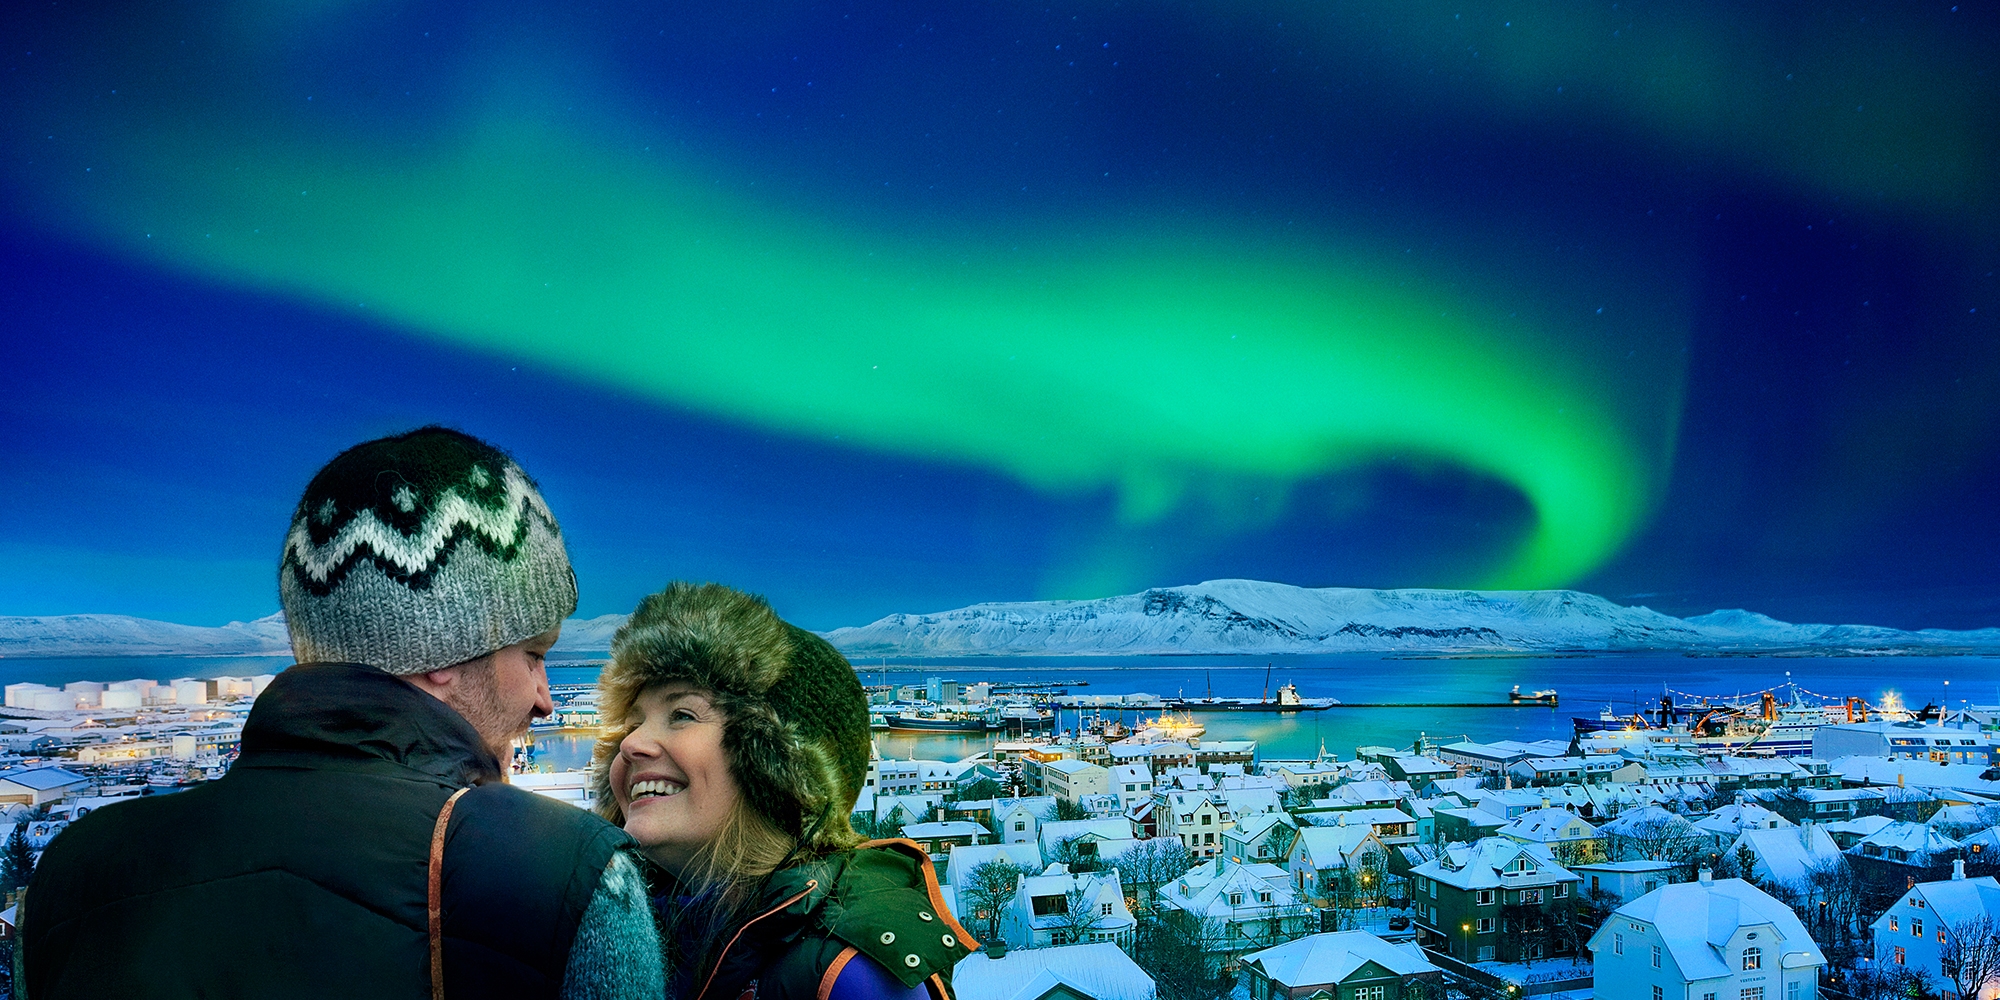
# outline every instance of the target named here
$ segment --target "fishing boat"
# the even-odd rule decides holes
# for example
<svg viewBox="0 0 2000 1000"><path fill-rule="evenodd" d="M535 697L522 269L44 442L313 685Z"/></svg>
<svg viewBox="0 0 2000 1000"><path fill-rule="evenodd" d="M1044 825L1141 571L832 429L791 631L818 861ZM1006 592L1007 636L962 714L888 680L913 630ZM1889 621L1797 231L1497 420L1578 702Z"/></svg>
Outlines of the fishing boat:
<svg viewBox="0 0 2000 1000"><path fill-rule="evenodd" d="M942 713L934 715L922 715L906 713L897 713L886 716L887 730L897 732L965 733L985 733L991 726L984 716L963 713Z"/></svg>

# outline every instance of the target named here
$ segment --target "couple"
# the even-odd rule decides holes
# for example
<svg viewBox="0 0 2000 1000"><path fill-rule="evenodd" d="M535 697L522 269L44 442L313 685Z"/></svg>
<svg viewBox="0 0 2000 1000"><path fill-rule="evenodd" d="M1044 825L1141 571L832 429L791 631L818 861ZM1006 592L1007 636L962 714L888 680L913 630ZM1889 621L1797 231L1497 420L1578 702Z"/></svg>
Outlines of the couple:
<svg viewBox="0 0 2000 1000"><path fill-rule="evenodd" d="M944 907L928 857L908 840L861 843L848 822L870 760L866 698L849 663L825 641L778 618L762 600L722 586L676 584L644 600L617 637L600 679L600 711L609 730L592 762L598 816L507 785L505 762L532 720L552 712L544 658L576 604L576 587L556 521L531 480L502 451L457 431L429 428L356 446L335 458L307 486L287 535L278 581L297 664L274 679L245 720L239 761L217 783L91 812L51 843L19 908L16 997L510 997L732 1000L948 1000L951 966L976 946Z"/></svg>

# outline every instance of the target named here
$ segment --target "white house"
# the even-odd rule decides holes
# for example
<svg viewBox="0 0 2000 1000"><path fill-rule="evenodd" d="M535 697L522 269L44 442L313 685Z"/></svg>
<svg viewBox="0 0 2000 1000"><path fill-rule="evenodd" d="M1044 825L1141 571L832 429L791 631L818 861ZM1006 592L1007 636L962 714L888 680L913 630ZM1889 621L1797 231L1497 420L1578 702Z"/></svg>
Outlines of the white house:
<svg viewBox="0 0 2000 1000"><path fill-rule="evenodd" d="M1110 942L1027 950L1011 950L998 943L989 943L987 948L961 959L954 969L952 989L958 1000L1155 1000L1154 982L1126 953Z"/></svg>
<svg viewBox="0 0 2000 1000"><path fill-rule="evenodd" d="M992 808L992 820L990 828L1001 843L1039 843L1039 827L1046 817L1053 814L1054 799L1048 795L994 800Z"/></svg>
<svg viewBox="0 0 2000 1000"><path fill-rule="evenodd" d="M1673 881L1672 874L1677 865L1674 861L1636 859L1573 865L1570 870L1584 880L1582 889L1585 893L1602 892L1611 894L1622 904L1639 898Z"/></svg>
<svg viewBox="0 0 2000 1000"><path fill-rule="evenodd" d="M1246 815L1239 815L1237 822L1224 831L1222 837L1225 854L1237 863L1256 862L1282 863L1289 851L1290 843L1297 836L1298 823L1286 812L1260 812Z"/></svg>
<svg viewBox="0 0 2000 1000"><path fill-rule="evenodd" d="M1116 764L1109 769L1110 792L1119 796L1121 808L1129 808L1139 802L1151 799L1154 785L1154 780L1149 767L1143 764Z"/></svg>
<svg viewBox="0 0 2000 1000"><path fill-rule="evenodd" d="M1821 826L1810 824L1788 829L1750 829L1743 831L1728 850L1733 858L1747 850L1753 859L1753 871L1745 873L1758 880L1792 886L1806 885L1814 868L1831 866L1848 870L1846 857L1832 838Z"/></svg>
<svg viewBox="0 0 2000 1000"><path fill-rule="evenodd" d="M1242 967L1247 979L1250 1000L1307 1000L1311 998L1365 1000L1403 1000L1407 997L1441 994L1442 990L1405 989L1420 984L1442 987L1443 974L1412 941L1394 945L1362 929L1314 934L1242 956Z"/></svg>
<svg viewBox="0 0 2000 1000"><path fill-rule="evenodd" d="M1299 937L1316 927L1316 913L1301 901L1291 886L1289 873L1268 863L1236 864L1219 857L1195 867L1180 878L1159 888L1156 899L1163 918L1201 945L1213 967L1231 967L1242 954Z"/></svg>
<svg viewBox="0 0 2000 1000"><path fill-rule="evenodd" d="M1301 895L1318 899L1327 896L1331 882L1346 876L1357 876L1363 869L1386 868L1388 849L1365 823L1349 825L1315 826L1301 829L1284 863L1291 872L1295 888Z"/></svg>
<svg viewBox="0 0 2000 1000"><path fill-rule="evenodd" d="M1207 791L1169 791L1159 797L1161 801L1155 811L1158 827L1158 835L1178 837L1196 858L1213 857L1221 852L1220 833L1232 820L1225 804L1219 803Z"/></svg>
<svg viewBox="0 0 2000 1000"><path fill-rule="evenodd" d="M1498 835L1520 843L1541 844L1552 848L1562 845L1587 857L1599 854L1599 836L1597 828L1567 808L1557 807L1545 807L1523 813L1497 831Z"/></svg>
<svg viewBox="0 0 2000 1000"><path fill-rule="evenodd" d="M1704 868L1698 881L1664 886L1616 909L1587 944L1594 956L1596 996L1601 1000L1816 1000L1818 974L1827 959L1791 909L1742 879L1714 879Z"/></svg>
<svg viewBox="0 0 2000 1000"><path fill-rule="evenodd" d="M1748 802L1740 802L1718 808L1708 815L1694 821L1695 828L1707 839L1709 850L1721 851L1732 845L1745 830L1790 828L1796 825L1779 814L1763 806Z"/></svg>
<svg viewBox="0 0 2000 1000"><path fill-rule="evenodd" d="M1953 879L1915 884L1871 925L1877 964L1883 969L1898 967L1930 975L1949 998L1970 984L1957 982L1959 970L1947 968L1959 948L1979 946L1974 937L1988 938L2000 930L2000 884L1993 876L1965 879L1963 861L1955 862ZM1988 979L1969 1000L1991 1000L2000 994L2000 980Z"/></svg>
<svg viewBox="0 0 2000 1000"><path fill-rule="evenodd" d="M1110 818L1057 821L1043 821L1040 831L1040 850L1045 859L1060 860L1059 844L1070 841L1076 857L1112 859L1136 844L1130 822L1122 816Z"/></svg>
<svg viewBox="0 0 2000 1000"><path fill-rule="evenodd" d="M1072 944L1108 942L1123 948L1132 947L1137 923L1125 903L1120 878L1115 869L1092 873L1072 874L1064 864L1050 864L1041 875L1023 875L1015 895L1002 912L1000 923L1001 936L1014 948L1044 948Z"/></svg>

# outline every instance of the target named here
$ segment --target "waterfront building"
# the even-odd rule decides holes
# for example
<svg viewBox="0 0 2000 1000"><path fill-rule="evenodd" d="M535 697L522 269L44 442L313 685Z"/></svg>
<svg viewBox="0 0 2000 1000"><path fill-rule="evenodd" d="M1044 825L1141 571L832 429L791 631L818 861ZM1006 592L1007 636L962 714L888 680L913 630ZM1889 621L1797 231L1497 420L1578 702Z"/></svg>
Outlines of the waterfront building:
<svg viewBox="0 0 2000 1000"><path fill-rule="evenodd" d="M1976 764L1989 767L1995 764L1996 736L1979 730L1925 723L1874 721L1821 726L1813 733L1813 756L1829 760L1855 756L1926 761L1943 764Z"/></svg>
<svg viewBox="0 0 2000 1000"><path fill-rule="evenodd" d="M1566 756L1569 749L1567 744L1551 740L1537 741L1522 741L1504 740L1486 744L1466 740L1438 747L1435 752L1437 758L1444 763L1454 765L1461 775L1471 772L1499 774L1523 760L1534 758L1554 758Z"/></svg>
<svg viewBox="0 0 2000 1000"><path fill-rule="evenodd" d="M1462 962L1522 962L1573 953L1579 877L1557 862L1547 846L1492 836L1473 844L1451 844L1435 858L1410 869L1419 944Z"/></svg>
<svg viewBox="0 0 2000 1000"><path fill-rule="evenodd" d="M1939 985L1944 995L1967 1000L1991 1000L2000 995L2000 969L1992 959L1990 937L2000 930L2000 884L1993 876L1967 878L1962 861L1947 879L1921 882L1910 886L1870 925L1877 966L1923 974ZM1959 965L1968 952L1975 952L1986 950L1986 961ZM1975 982L1983 971L1988 974L1983 982ZM1983 963L1984 970L1968 967Z"/></svg>
<svg viewBox="0 0 2000 1000"><path fill-rule="evenodd" d="M1314 934L1242 956L1241 968L1251 1000L1422 1000L1443 994L1443 972L1424 957L1422 950L1412 943L1392 944L1363 929Z"/></svg>
<svg viewBox="0 0 2000 1000"><path fill-rule="evenodd" d="M960 960L954 968L952 991L958 1000L1155 1000L1155 982L1117 944L1103 943L1023 950L1008 947L1004 941L987 943L983 949Z"/></svg>
<svg viewBox="0 0 2000 1000"><path fill-rule="evenodd" d="M1596 996L1602 1000L1816 1000L1818 973L1827 961L1792 909L1742 879L1714 879L1704 868L1695 882L1666 885L1620 906L1591 937L1588 945L1594 960Z"/></svg>
<svg viewBox="0 0 2000 1000"><path fill-rule="evenodd" d="M1909 787L1930 790L1945 805L1989 802L2000 798L2000 781L1989 766L1976 763L1940 763L1924 759L1869 757L1844 757L1833 762L1833 768L1845 784L1875 787Z"/></svg>
<svg viewBox="0 0 2000 1000"><path fill-rule="evenodd" d="M31 809L62 802L66 797L79 793L89 785L89 778L61 767L44 766L0 772L0 804L19 804Z"/></svg>

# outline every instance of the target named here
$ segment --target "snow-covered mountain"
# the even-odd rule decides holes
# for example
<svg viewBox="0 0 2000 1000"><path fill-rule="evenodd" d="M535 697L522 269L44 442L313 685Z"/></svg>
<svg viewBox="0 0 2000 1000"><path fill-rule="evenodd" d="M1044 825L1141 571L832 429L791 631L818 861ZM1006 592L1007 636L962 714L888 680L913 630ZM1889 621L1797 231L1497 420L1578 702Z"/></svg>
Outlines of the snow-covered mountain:
<svg viewBox="0 0 2000 1000"><path fill-rule="evenodd" d="M0 617L0 657L30 657L193 655L208 656L288 655L289 642L282 614L216 627L191 626L112 614L78 614L74 615Z"/></svg>
<svg viewBox="0 0 2000 1000"><path fill-rule="evenodd" d="M234 622L218 627L192 626L112 614L84 614L53 616L0 616L0 657L159 656L224 656L291 655L284 614L278 613L249 622ZM597 652L609 649L611 635L627 620L625 615L609 615L566 621L556 652Z"/></svg>
<svg viewBox="0 0 2000 1000"><path fill-rule="evenodd" d="M1019 654L1192 654L1342 652L1525 652L1571 650L1704 650L1756 652L1943 652L1971 648L2000 648L2000 630L1907 632L1868 626L1793 625L1739 609L1683 619L1576 591L1489 591L1310 589L1257 581L1223 580L1095 600L995 603L924 615L896 614L869 624L824 633L840 649L855 656Z"/></svg>
<svg viewBox="0 0 2000 1000"><path fill-rule="evenodd" d="M994 603L929 614L894 614L864 626L839 628L823 635L852 656L1360 653L1464 653L1671 650L1761 653L1942 653L1972 650L2000 651L2000 629L1903 631L1875 626L1790 624L1745 610L1724 610L1685 619L1575 591L1491 591L1312 589L1247 580L1222 580L1094 600ZM289 652L282 615L208 629L113 615L72 615L0 618L0 656L245 655ZM607 615L566 621L556 653L602 653L627 616Z"/></svg>

